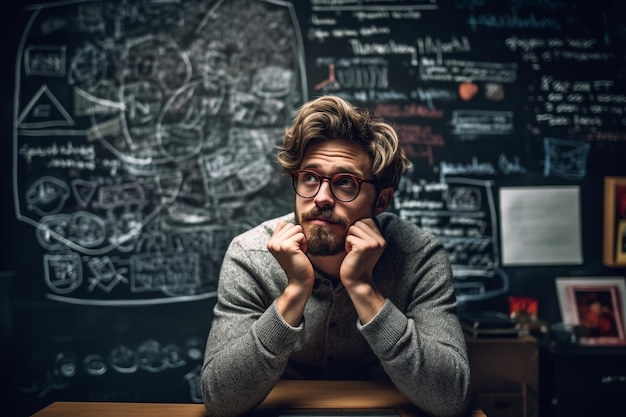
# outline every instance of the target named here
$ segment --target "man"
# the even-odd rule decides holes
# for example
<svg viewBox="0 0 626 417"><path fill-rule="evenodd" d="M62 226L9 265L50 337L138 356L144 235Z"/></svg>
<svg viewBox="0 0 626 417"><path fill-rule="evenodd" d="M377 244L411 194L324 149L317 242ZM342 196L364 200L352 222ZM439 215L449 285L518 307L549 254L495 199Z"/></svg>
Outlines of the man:
<svg viewBox="0 0 626 417"><path fill-rule="evenodd" d="M295 194L295 213L268 221L235 238L227 250L220 275L217 302L207 344L202 372L203 396L209 416L238 416L262 402L279 379L389 380L417 406L428 414L446 416L462 414L467 406L470 374L462 331L455 313L456 304L447 254L437 239L387 211L401 177L409 165L392 127L363 109L357 109L338 97L324 96L305 104L286 133L277 159L284 171L292 177Z"/></svg>

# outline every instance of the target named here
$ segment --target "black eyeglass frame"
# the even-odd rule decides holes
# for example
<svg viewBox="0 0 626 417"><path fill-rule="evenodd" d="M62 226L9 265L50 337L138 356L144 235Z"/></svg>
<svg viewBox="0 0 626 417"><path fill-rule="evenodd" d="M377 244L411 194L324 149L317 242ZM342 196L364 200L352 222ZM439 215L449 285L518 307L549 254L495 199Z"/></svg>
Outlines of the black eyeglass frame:
<svg viewBox="0 0 626 417"><path fill-rule="evenodd" d="M369 183L378 186L378 182L374 179L369 179L361 177L348 173L337 173L331 176L323 175L308 169L301 170L295 170L290 172L290 176L292 177L292 183L295 193L302 198L309 199L314 198L319 192L324 179L329 181L329 188L332 195L335 199L341 202L350 202L355 200L360 194L362 183ZM333 179L339 176L348 176L356 181L358 185L358 189L354 197L348 200L345 200L337 197L334 192L332 187ZM304 196L297 192L297 178L300 173L307 173L312 175L319 179L318 189L312 196Z"/></svg>

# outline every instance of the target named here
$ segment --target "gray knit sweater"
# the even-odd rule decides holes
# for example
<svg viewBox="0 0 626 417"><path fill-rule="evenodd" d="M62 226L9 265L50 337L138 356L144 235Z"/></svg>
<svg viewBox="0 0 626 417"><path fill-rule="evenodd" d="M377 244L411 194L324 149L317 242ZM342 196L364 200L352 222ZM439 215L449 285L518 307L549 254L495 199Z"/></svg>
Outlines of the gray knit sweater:
<svg viewBox="0 0 626 417"><path fill-rule="evenodd" d="M430 234L390 213L383 213L377 217L380 229L388 244L373 273L375 285L388 300L381 311L367 325L361 325L346 291L340 282L334 282L317 273L313 293L305 308L303 322L296 328L283 321L274 302L286 286L286 275L266 246L279 219L294 222L293 214L267 221L234 239L227 250L219 279L218 298L207 343L202 374L202 387L206 409L210 417L239 416L262 402L279 379L391 380L413 403L428 414L439 416L459 415L467 406L470 374L464 339L455 311L456 303L448 257L441 244Z"/></svg>

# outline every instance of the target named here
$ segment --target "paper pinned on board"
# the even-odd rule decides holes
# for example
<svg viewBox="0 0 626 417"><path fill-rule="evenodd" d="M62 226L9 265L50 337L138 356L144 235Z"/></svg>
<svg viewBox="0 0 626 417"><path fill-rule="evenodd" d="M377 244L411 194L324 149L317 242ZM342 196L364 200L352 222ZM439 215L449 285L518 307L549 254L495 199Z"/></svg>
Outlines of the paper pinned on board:
<svg viewBox="0 0 626 417"><path fill-rule="evenodd" d="M580 205L580 190L578 186L547 186L543 187L503 187L499 191L502 258L502 265L560 265L583 264L582 252Z"/></svg>

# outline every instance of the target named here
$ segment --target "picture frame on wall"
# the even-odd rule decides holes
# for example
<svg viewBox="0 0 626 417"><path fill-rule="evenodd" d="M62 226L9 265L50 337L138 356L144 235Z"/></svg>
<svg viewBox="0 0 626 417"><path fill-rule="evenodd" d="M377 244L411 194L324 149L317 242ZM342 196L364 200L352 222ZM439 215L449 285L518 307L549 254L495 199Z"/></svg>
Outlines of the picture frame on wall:
<svg viewBox="0 0 626 417"><path fill-rule="evenodd" d="M558 299L563 323L576 327L580 345L626 345L626 329L624 325L626 321L626 279L622 277L558 277L556 281Z"/></svg>
<svg viewBox="0 0 626 417"><path fill-rule="evenodd" d="M604 177L604 227L603 250L603 263L610 267L621 267L626 266L626 177Z"/></svg>

